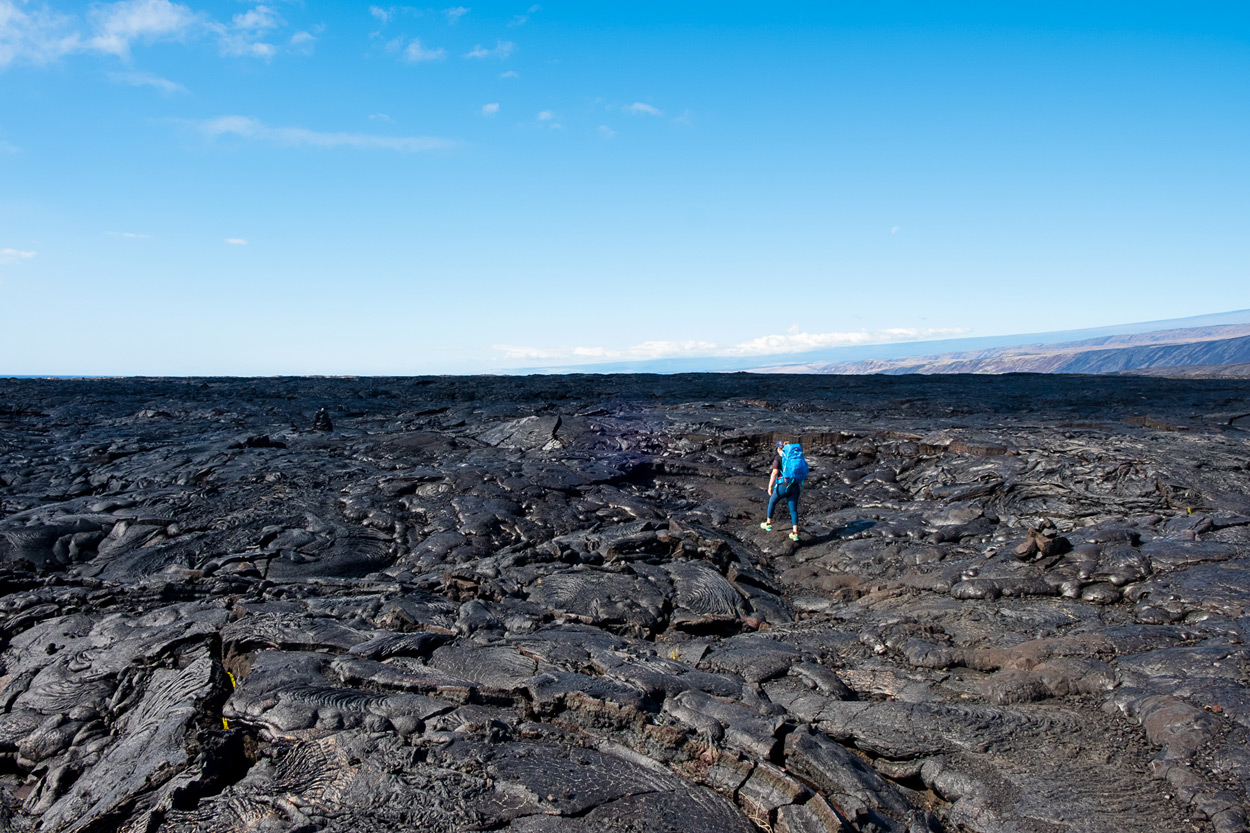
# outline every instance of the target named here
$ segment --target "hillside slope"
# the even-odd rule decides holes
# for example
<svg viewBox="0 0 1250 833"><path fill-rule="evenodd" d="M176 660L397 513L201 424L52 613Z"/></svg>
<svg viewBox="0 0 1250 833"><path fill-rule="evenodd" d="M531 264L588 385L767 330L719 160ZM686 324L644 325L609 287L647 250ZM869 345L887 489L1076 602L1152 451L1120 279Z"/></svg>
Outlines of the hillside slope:
<svg viewBox="0 0 1250 833"><path fill-rule="evenodd" d="M1235 325L1175 329L1144 333L1108 336L1064 343L1038 344L912 357L851 362L790 364L760 368L760 372L807 372L856 375L863 374L1009 373L1018 372L1047 373L1119 373L1150 369L1232 365L1250 363L1250 325Z"/></svg>

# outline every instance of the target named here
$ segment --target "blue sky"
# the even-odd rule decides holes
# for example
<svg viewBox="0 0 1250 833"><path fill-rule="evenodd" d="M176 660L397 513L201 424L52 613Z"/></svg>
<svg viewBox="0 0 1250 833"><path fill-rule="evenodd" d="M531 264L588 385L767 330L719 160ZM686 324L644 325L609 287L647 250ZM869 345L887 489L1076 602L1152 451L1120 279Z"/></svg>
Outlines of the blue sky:
<svg viewBox="0 0 1250 833"><path fill-rule="evenodd" d="M1060 330L1250 308L1250 8L1242 3L502 3L413 6L129 0L88 3L0 0L0 374L384 374L494 372L520 366L683 356L760 355L851 344Z"/></svg>

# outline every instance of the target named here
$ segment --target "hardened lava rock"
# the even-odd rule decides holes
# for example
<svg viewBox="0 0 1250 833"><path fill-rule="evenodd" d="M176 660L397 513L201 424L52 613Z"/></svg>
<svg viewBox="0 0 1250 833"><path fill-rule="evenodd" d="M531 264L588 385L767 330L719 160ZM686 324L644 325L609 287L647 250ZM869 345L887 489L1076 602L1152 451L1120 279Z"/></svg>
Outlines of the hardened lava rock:
<svg viewBox="0 0 1250 833"><path fill-rule="evenodd" d="M1250 589L1250 382L1117 377L833 377L725 375L307 379L0 380L0 830L42 833L510 831L514 833L684 833L1246 831L1250 775ZM800 541L761 529L770 456L778 439L802 442L812 469L800 501Z"/></svg>

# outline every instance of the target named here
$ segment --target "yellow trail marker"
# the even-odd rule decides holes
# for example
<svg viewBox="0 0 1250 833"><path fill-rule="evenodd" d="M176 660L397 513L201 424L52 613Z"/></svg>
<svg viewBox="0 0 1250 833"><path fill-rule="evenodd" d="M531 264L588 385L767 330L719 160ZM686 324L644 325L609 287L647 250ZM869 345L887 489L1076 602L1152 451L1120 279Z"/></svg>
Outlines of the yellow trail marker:
<svg viewBox="0 0 1250 833"><path fill-rule="evenodd" d="M237 682L233 674L227 670L226 672L231 684L232 688L233 689L237 688ZM227 720L223 715L221 719L224 727L227 731L230 728Z"/></svg>

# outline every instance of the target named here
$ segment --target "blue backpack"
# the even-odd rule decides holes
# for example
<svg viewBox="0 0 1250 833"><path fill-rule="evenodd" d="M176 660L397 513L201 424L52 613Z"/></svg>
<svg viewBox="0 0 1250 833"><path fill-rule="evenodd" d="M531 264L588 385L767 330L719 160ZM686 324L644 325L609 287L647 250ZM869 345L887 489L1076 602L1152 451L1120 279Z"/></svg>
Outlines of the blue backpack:
<svg viewBox="0 0 1250 833"><path fill-rule="evenodd" d="M803 455L801 447L798 443L788 443L781 448L781 461L779 475L776 481L775 490L779 492L787 490L794 484L802 484L809 472L809 467Z"/></svg>

